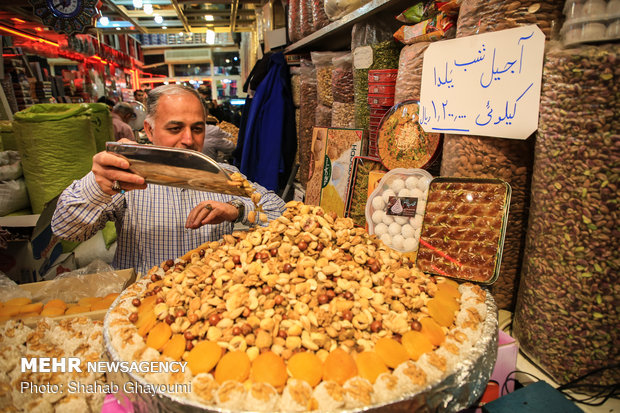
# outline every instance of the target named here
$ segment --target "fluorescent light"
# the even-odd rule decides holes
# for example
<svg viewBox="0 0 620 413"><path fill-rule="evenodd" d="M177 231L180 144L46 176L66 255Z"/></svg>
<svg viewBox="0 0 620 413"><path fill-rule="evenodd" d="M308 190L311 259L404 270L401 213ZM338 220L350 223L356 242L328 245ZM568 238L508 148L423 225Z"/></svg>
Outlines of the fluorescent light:
<svg viewBox="0 0 620 413"><path fill-rule="evenodd" d="M214 21L214 16L212 15L205 15L204 17L206 21Z"/></svg>
<svg viewBox="0 0 620 413"><path fill-rule="evenodd" d="M165 30L167 29L167 26L162 26L162 29Z"/></svg>
<svg viewBox="0 0 620 413"><path fill-rule="evenodd" d="M153 13L153 6L149 3L145 4L143 9L145 13L149 15Z"/></svg>
<svg viewBox="0 0 620 413"><path fill-rule="evenodd" d="M134 8L138 9L143 7L143 0L133 0L133 4Z"/></svg>
<svg viewBox="0 0 620 413"><path fill-rule="evenodd" d="M154 20L157 24L161 24L163 21L163 17L160 15L155 15Z"/></svg>
<svg viewBox="0 0 620 413"><path fill-rule="evenodd" d="M207 30L206 33L206 43L209 44L214 44L215 42L215 32L212 30Z"/></svg>
<svg viewBox="0 0 620 413"><path fill-rule="evenodd" d="M116 27L116 30L121 30L121 28L120 27Z"/></svg>
<svg viewBox="0 0 620 413"><path fill-rule="evenodd" d="M109 18L105 16L103 16L99 19L99 23L103 26L108 26L109 24Z"/></svg>

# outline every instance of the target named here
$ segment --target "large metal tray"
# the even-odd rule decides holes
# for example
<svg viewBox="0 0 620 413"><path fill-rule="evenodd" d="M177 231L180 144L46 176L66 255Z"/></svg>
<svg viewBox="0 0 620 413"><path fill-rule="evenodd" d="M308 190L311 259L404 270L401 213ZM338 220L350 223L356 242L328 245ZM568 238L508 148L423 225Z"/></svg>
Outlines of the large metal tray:
<svg viewBox="0 0 620 413"><path fill-rule="evenodd" d="M487 316L483 324L480 338L467 357L458 363L454 373L440 382L417 393L405 394L399 398L386 403L376 404L359 409L345 410L337 410L342 413L367 412L455 412L471 406L484 392L496 361L498 329L497 307L490 293L487 290ZM148 383L144 378L130 373L107 373L108 382L113 382L119 386L119 392L115 394L118 401L133 412L214 412L221 413L234 411L213 407L207 407L194 401L168 394L126 393L123 390L125 383L132 382L144 385ZM109 318L107 315L104 321L104 346L111 361L121 360L111 341L109 334ZM110 308L114 308L122 298L122 294Z"/></svg>

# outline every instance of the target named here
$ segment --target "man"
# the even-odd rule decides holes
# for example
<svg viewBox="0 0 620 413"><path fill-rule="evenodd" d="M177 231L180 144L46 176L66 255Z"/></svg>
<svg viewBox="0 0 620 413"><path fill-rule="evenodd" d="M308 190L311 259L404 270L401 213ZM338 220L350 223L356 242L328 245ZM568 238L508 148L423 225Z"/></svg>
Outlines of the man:
<svg viewBox="0 0 620 413"><path fill-rule="evenodd" d="M93 164L91 172L68 187L60 196L52 222L52 231L62 239L83 240L90 238L109 221L117 222L118 243L113 265L117 268L133 268L142 273L166 260L176 258L208 241L220 240L226 233L231 233L235 222L242 222L249 226L248 213L255 209L251 199L226 195L151 184L147 186L143 178L128 171L129 164L124 158L108 152L100 152L93 157ZM147 115L144 125L145 133L155 145L198 150L202 149L205 127L205 113L199 97L194 90L178 85L159 86L149 93ZM272 192L253 184L262 197L260 203L269 220L277 218L284 210L284 201Z"/></svg>
<svg viewBox="0 0 620 413"><path fill-rule="evenodd" d="M146 105L146 102L147 96L146 92L140 89L136 89L134 92L134 100L143 104Z"/></svg>
<svg viewBox="0 0 620 413"><path fill-rule="evenodd" d="M128 139L134 141L136 140L132 129L128 122L136 116L133 107L129 103L121 102L113 106L111 114L114 132L114 137L116 141L123 139Z"/></svg>

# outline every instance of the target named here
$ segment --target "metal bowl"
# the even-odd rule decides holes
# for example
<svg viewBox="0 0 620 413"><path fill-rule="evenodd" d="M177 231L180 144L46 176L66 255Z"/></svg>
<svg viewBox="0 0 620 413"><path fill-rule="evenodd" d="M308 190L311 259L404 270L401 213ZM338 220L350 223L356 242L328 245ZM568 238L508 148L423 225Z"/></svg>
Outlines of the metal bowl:
<svg viewBox="0 0 620 413"><path fill-rule="evenodd" d="M480 337L466 358L456 364L454 373L446 377L442 381L415 393L406 393L392 401L370 405L359 409L337 410L342 413L366 412L455 412L471 406L484 392L494 367L497 355L498 322L497 307L490 293L487 290L487 316L483 324ZM120 404L134 412L199 412L238 413L240 412L214 407L208 407L195 401L165 393L129 392L124 391L125 383L134 383L129 388L144 386L149 384L144 378L130 373L107 373L108 382L118 385L119 390L115 395ZM118 352L114 349L109 332L109 311L104 321L104 343L107 354L112 361L121 361ZM122 298L122 294L111 307L114 308Z"/></svg>

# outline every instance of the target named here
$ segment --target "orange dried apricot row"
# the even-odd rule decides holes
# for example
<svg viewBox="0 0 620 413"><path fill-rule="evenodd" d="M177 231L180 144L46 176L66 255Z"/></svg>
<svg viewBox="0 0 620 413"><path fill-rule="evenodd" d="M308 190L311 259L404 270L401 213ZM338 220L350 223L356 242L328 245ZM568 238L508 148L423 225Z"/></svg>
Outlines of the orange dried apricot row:
<svg viewBox="0 0 620 413"><path fill-rule="evenodd" d="M358 371L357 366L353 357L341 348L337 348L329 353L323 364L323 380L331 380L341 385L342 385L349 379L357 375Z"/></svg>
<svg viewBox="0 0 620 413"><path fill-rule="evenodd" d="M164 322L158 322L149 332L146 341L146 345L155 349L161 351L164 346L168 341L172 335L171 326Z"/></svg>
<svg viewBox="0 0 620 413"><path fill-rule="evenodd" d="M375 351L378 355L388 367L395 368L403 362L409 360L409 355L403 345L394 339L386 337L381 337L375 344Z"/></svg>
<svg viewBox="0 0 620 413"><path fill-rule="evenodd" d="M356 363L359 375L374 384L378 376L383 373L389 371L386 365L375 351L368 351L357 354L355 358Z"/></svg>
<svg viewBox="0 0 620 413"><path fill-rule="evenodd" d="M317 355L311 352L304 351L295 354L288 360L287 364L288 370L293 378L304 380L313 387L319 384L323 376L323 364Z"/></svg>
<svg viewBox="0 0 620 413"><path fill-rule="evenodd" d="M222 356L222 349L216 342L210 341L199 341L190 351L186 359L189 368L194 375L205 372L205 373L210 371L215 367Z"/></svg>
<svg viewBox="0 0 620 413"><path fill-rule="evenodd" d="M251 362L246 352L238 350L226 353L219 361L217 364L214 375L215 380L220 384L228 380L234 380L240 382L244 382L249 377L251 366Z"/></svg>
<svg viewBox="0 0 620 413"><path fill-rule="evenodd" d="M443 330L440 325L435 322L431 317L425 317L419 320L419 321L422 326L421 333L428 337L431 343L435 346L440 346L444 342L445 338L445 334Z"/></svg>
<svg viewBox="0 0 620 413"><path fill-rule="evenodd" d="M442 297L436 297L429 300L426 305L430 316L440 325L446 327L450 327L454 322L459 306L457 301L450 297L440 296Z"/></svg>
<svg viewBox="0 0 620 413"><path fill-rule="evenodd" d="M424 334L420 332L416 331L407 331L402 337L401 342L407 352L409 356L412 360L417 361L422 354L430 352L434 349L434 347L429 338Z"/></svg>
<svg viewBox="0 0 620 413"><path fill-rule="evenodd" d="M186 349L186 340L183 334L174 334L167 343L163 346L162 353L165 356L167 356L177 361L180 361L182 356Z"/></svg>
<svg viewBox="0 0 620 413"><path fill-rule="evenodd" d="M252 363L250 377L253 382L264 382L272 385L277 389L283 388L288 378L285 362L281 357L270 351L267 351L257 356Z"/></svg>

